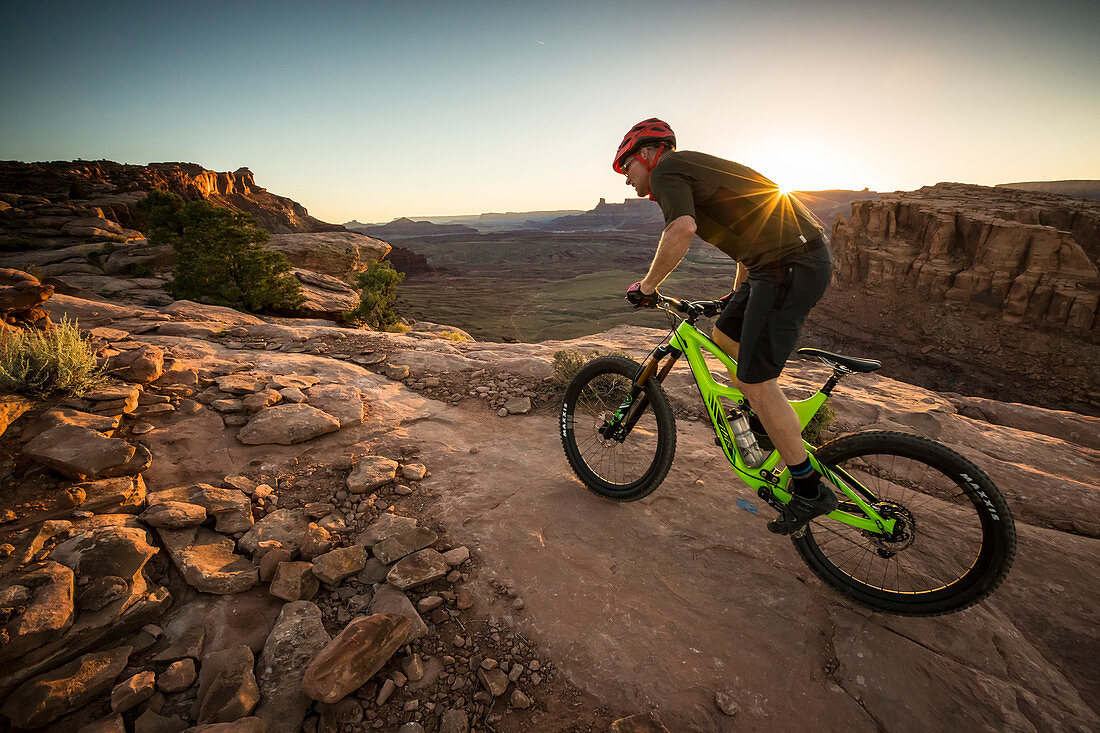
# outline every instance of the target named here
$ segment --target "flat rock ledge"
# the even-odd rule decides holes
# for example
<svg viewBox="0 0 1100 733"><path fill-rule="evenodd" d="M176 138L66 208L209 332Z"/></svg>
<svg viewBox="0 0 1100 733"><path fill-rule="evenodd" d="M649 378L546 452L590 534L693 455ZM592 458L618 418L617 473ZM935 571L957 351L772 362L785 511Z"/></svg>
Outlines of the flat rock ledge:
<svg viewBox="0 0 1100 733"><path fill-rule="evenodd" d="M291 445L307 441L319 436L339 430L341 425L338 419L321 410L305 404L286 404L267 408L257 413L243 426L238 434L240 442L250 445L272 444Z"/></svg>

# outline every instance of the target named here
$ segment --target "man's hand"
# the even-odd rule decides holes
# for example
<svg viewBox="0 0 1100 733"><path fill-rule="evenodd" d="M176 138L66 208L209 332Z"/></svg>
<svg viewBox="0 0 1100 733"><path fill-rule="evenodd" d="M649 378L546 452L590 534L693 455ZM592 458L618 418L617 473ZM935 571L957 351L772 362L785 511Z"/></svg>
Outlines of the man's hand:
<svg viewBox="0 0 1100 733"><path fill-rule="evenodd" d="M634 309L645 308L656 308L658 300L658 293L655 289L654 293L646 294L642 290L640 281L629 286L626 292L626 298L630 303L634 305Z"/></svg>
<svg viewBox="0 0 1100 733"><path fill-rule="evenodd" d="M736 290L734 290L717 300L719 306L719 311L724 310L733 296Z"/></svg>

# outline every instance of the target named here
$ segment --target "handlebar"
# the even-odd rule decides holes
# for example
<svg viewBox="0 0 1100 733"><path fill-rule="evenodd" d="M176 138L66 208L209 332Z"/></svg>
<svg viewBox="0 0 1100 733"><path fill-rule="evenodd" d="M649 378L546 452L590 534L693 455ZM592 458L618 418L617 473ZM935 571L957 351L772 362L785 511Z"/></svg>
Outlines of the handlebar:
<svg viewBox="0 0 1100 733"><path fill-rule="evenodd" d="M683 301L660 294L657 307L675 310L688 315L691 322L700 317L715 317L721 312L722 308L719 300Z"/></svg>

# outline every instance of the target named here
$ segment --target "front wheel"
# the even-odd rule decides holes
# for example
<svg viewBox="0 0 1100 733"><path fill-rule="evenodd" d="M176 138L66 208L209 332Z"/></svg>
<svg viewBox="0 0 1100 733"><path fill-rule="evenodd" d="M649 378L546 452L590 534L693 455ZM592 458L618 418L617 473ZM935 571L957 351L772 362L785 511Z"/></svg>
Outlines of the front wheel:
<svg viewBox="0 0 1100 733"><path fill-rule="evenodd" d="M601 496L618 501L633 501L648 495L661 484L671 465L675 449L675 425L671 406L659 382L650 378L642 389L633 382L642 367L628 358L608 356L591 360L580 369L567 388L560 413L560 435L568 462L577 476L588 489Z"/></svg>
<svg viewBox="0 0 1100 733"><path fill-rule="evenodd" d="M873 505L881 516L897 520L893 534L887 537L820 517L811 522L802 535L792 540L805 561L822 579L862 603L887 612L906 615L938 615L960 610L982 601L1003 582L1015 557L1016 535L1010 509L991 479L967 459L945 446L923 438L895 432L877 431L847 435L817 449L816 458L856 493ZM838 491L842 511L861 511Z"/></svg>

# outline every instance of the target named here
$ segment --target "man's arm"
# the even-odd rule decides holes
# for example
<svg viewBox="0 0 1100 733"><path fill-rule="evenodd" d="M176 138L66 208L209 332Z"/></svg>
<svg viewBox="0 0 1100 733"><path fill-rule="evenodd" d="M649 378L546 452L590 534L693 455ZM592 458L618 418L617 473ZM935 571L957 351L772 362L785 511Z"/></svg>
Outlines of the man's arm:
<svg viewBox="0 0 1100 733"><path fill-rule="evenodd" d="M647 275L641 282L641 291L646 294L653 293L664 279L674 270L688 251L693 237L696 231L696 223L693 216L683 215L670 222L663 232L655 255Z"/></svg>

